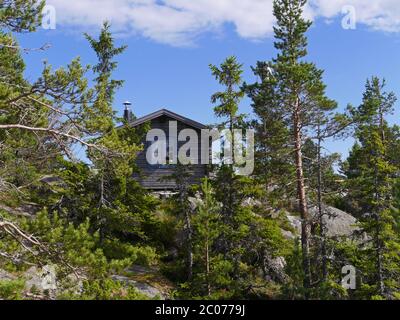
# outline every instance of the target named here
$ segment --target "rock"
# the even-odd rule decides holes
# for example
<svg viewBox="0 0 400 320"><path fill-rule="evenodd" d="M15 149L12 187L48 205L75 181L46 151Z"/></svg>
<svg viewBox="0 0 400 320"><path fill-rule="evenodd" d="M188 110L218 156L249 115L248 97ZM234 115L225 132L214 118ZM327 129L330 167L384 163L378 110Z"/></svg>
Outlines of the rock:
<svg viewBox="0 0 400 320"><path fill-rule="evenodd" d="M247 197L249 198L245 198L242 202L242 205L245 206L250 207L261 206L263 205L261 201L258 200L251 197Z"/></svg>
<svg viewBox="0 0 400 320"><path fill-rule="evenodd" d="M34 288L40 292L44 292L46 291L54 295L57 289L57 279L55 269L53 266L45 265L40 271L36 267L32 267L25 272L24 276L26 280L25 286L28 291L30 291Z"/></svg>
<svg viewBox="0 0 400 320"><path fill-rule="evenodd" d="M4 270L0 269L0 281L9 281L16 280L16 277Z"/></svg>
<svg viewBox="0 0 400 320"><path fill-rule="evenodd" d="M327 236L332 238L335 237L340 237L344 236L349 237L356 231L360 229L357 225L358 220L351 215L334 207L326 206L325 209L325 215L323 216L323 220L326 226ZM296 231L299 236L301 233L301 218L297 216L289 215L287 217L291 225ZM318 216L318 209L315 207L310 207L309 212L313 221L317 222Z"/></svg>
<svg viewBox="0 0 400 320"><path fill-rule="evenodd" d="M55 266L47 265L42 268L34 267L29 268L28 270L17 276L0 269L0 281L3 280L8 281L20 279L25 281L24 296L30 299L40 300L45 299L54 299L63 291L62 286L56 275ZM82 292L83 288L83 282L74 275L67 275L67 279L70 281L68 289L70 293L78 294Z"/></svg>
<svg viewBox="0 0 400 320"><path fill-rule="evenodd" d="M284 238L288 239L289 240L294 240L296 237L292 232L285 230L282 229L281 231Z"/></svg>
<svg viewBox="0 0 400 320"><path fill-rule="evenodd" d="M138 292L142 294L147 296L152 299L158 298L162 300L165 300L166 298L162 292L158 289L146 283L133 280L128 277L119 275L115 275L111 277L113 280L121 282L126 284L132 286L138 290Z"/></svg>
<svg viewBox="0 0 400 320"><path fill-rule="evenodd" d="M152 192L152 195L157 198L160 199L168 199L176 195L177 193L178 192L168 191L159 191L155 192Z"/></svg>
<svg viewBox="0 0 400 320"><path fill-rule="evenodd" d="M287 217L290 224L295 230L297 234L301 234L301 221L300 217L295 216L291 215L288 215Z"/></svg>
<svg viewBox="0 0 400 320"><path fill-rule="evenodd" d="M123 275L113 275L112 279L132 286L138 290L138 292L152 299L157 298L163 300L170 299L170 294L174 289L173 284L162 275L157 268L137 265L133 265L125 270Z"/></svg>
<svg viewBox="0 0 400 320"><path fill-rule="evenodd" d="M24 204L17 208L12 208L3 204L0 204L0 210L6 211L8 213L13 215L18 216L29 218L31 218L35 215L38 210L37 206L33 204Z"/></svg>
<svg viewBox="0 0 400 320"><path fill-rule="evenodd" d="M197 208L203 204L203 200L198 197L190 197L188 198L190 209L193 212L195 212Z"/></svg>
<svg viewBox="0 0 400 320"><path fill-rule="evenodd" d="M265 278L269 278L274 281L276 281L280 283L285 283L288 279L288 277L285 272L286 262L284 258L283 257L279 257L273 258L266 252L264 256L262 267L264 274Z"/></svg>
<svg viewBox="0 0 400 320"><path fill-rule="evenodd" d="M359 230L359 227L357 226L358 220L351 215L334 207L326 206L325 209L325 213L323 217L323 220L326 226L327 234L328 237L340 237L344 236L349 237L355 232L353 231ZM313 217L317 219L318 211L319 210L315 207L310 208L310 213Z"/></svg>

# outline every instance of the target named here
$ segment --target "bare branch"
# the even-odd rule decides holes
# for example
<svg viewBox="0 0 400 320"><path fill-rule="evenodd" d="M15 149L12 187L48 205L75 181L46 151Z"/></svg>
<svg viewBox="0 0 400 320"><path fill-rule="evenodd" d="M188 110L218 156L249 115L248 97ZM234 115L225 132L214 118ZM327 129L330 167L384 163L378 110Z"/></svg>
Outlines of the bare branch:
<svg viewBox="0 0 400 320"><path fill-rule="evenodd" d="M70 270L71 270L78 279L81 278L77 268L74 267L66 261L63 257L62 253L48 246L41 242L38 238L33 235L30 235L23 231L15 224L9 221L3 220L2 221L0 217L0 230L2 230L8 235L15 239L20 245L34 257L38 260L38 255L41 253L58 260L59 261ZM13 260L16 257L4 252L0 256ZM37 248L38 251L34 251L33 248Z"/></svg>
<svg viewBox="0 0 400 320"><path fill-rule="evenodd" d="M25 53L41 51L45 51L51 48L51 44L47 43L46 43L42 46L38 48L24 48L20 46L12 44L11 45L3 44L0 43L0 49L3 48L7 48L11 49L20 50L24 52Z"/></svg>
<svg viewBox="0 0 400 320"><path fill-rule="evenodd" d="M49 128L31 127L19 124L9 124L3 125L5 124L1 125L0 124L0 129L18 129L30 131L35 132L43 132L51 134L51 135L60 136L74 141L80 143L80 144L92 149L95 149L101 152L105 152L106 150L95 144L89 143L76 136L57 130Z"/></svg>

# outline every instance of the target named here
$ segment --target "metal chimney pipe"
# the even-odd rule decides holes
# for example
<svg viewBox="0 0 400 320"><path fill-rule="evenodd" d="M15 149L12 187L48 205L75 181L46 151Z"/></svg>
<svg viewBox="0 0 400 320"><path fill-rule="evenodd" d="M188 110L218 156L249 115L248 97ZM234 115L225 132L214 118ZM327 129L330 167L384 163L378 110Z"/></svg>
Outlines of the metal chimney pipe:
<svg viewBox="0 0 400 320"><path fill-rule="evenodd" d="M127 101L126 100L123 104L125 108L124 111L124 118L128 123L132 121L132 112L130 108L130 107L132 104L131 102Z"/></svg>

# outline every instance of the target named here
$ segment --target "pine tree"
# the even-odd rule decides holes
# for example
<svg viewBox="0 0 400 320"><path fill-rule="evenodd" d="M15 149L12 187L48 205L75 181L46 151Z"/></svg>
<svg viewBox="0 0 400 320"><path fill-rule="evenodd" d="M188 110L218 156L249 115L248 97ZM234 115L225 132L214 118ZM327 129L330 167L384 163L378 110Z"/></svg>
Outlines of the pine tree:
<svg viewBox="0 0 400 320"><path fill-rule="evenodd" d="M176 206L176 213L183 221L185 237L185 241L184 245L185 249L186 275L187 280L191 282L193 275L193 237L192 214L192 210L189 199L190 194L191 190L190 180L191 174L190 170L190 165L184 165L178 162L179 163L175 166L174 173L170 176L165 178L168 180L172 180L176 183L177 195L175 200Z"/></svg>
<svg viewBox="0 0 400 320"><path fill-rule="evenodd" d="M111 74L115 67L114 56L122 52L123 48L114 48L111 34L106 23L99 41L88 37L99 58L99 64L94 68L95 84L91 89L87 77L88 67L83 67L78 58L64 68L54 71L46 62L41 76L36 81L28 82L23 78L24 64L20 55L21 50L12 37L1 33L0 40L8 46L0 46L1 65L0 106L0 232L2 239L0 246L0 267L13 265L18 269L30 264L53 263L63 271L71 273L78 268L88 278L84 285L91 298L112 297L112 290L123 292L122 286L114 283L109 277L111 272L131 264L140 258L143 263L153 263L157 256L154 248L158 243L157 235L159 223L153 214L157 203L132 177L135 155L146 127L138 130L128 127L116 129L117 118L112 109L114 92L123 83L111 79ZM75 151L77 143L85 148L92 163L86 164ZM20 216L38 213L29 223L24 221ZM28 204L31 212L25 212L20 208ZM130 290L132 298L140 296ZM30 246L38 253L33 255ZM60 273L61 280L65 273Z"/></svg>
<svg viewBox="0 0 400 320"><path fill-rule="evenodd" d="M342 180L339 174L335 173L334 167L340 160L340 154L323 155L323 145L325 141L330 138L337 138L342 139L349 135L349 129L353 121L350 114L333 113L337 103L327 100L327 105L316 111L316 121L312 128L314 136L307 139L304 144L304 168L306 180L306 184L309 191L309 199L317 207L317 215L315 224L318 224L318 234L317 238L321 249L316 251L316 260L321 262L321 280L317 280L316 283L326 284L328 277L327 231L326 226L325 219L327 215L325 208L328 202L333 203L338 194L340 194L342 187L338 181ZM350 105L346 111L352 111Z"/></svg>
<svg viewBox="0 0 400 320"><path fill-rule="evenodd" d="M400 248L399 235L395 232L396 227L392 209L394 199L393 195L397 174L399 169L391 158L390 148L393 143L390 139L393 135L392 130L388 125L385 118L392 112L396 99L395 94L384 92L385 82L375 77L367 81L362 105L354 112L357 122L355 136L358 143L353 147L345 168L348 179L349 193L355 204L354 208L360 217L362 230L366 232L370 238L367 245L363 243L364 250L360 251L363 263L360 267L363 271L364 285L370 298L376 296L383 298L393 298L394 293L399 289L399 279L398 275L400 258L398 253Z"/></svg>
<svg viewBox="0 0 400 320"><path fill-rule="evenodd" d="M298 209L302 219L302 233L301 237L305 288L310 289L312 285L310 258L311 230L304 171L303 145L308 133L313 130L318 122L318 113L322 110L331 110L336 104L325 96L325 86L322 81L323 71L319 70L313 63L309 63L304 60L307 54L307 39L305 34L312 24L303 18L303 9L306 4L307 0L275 0L274 5L274 14L277 20L277 25L274 29L276 41L274 46L278 51L278 56L269 63L259 63L255 71L257 75L262 76L261 82L253 93L253 101L257 114L261 115L262 125L269 125L274 119L280 128L279 133L280 137L275 138L279 150L284 152L291 149L294 156L292 160L288 160L286 155L281 157L284 165L293 167L289 172L295 175ZM270 116L273 120L265 123L266 116ZM263 102L268 102L263 107Z"/></svg>
<svg viewBox="0 0 400 320"><path fill-rule="evenodd" d="M107 235L115 231L124 232L135 224L134 217L129 211L129 207L125 206L122 199L118 199L119 194L126 194L133 172L134 160L139 149L132 139L129 139L125 132L130 129L128 127L117 129L115 123L117 119L113 110L112 105L116 90L121 87L123 81L112 79L112 73L117 66L115 58L126 50L125 46L118 48L114 46L114 40L110 31L110 26L106 21L97 40L87 35L85 35L98 58L98 64L92 68L95 75L94 103L85 108L86 115L85 122L87 129L96 136L93 142L101 143L109 150L107 154L93 150L89 150L89 158L93 163L98 187L96 199L98 203L97 207L93 212L93 218L97 219L96 224L99 229L102 241ZM120 219L125 219L125 224L120 224Z"/></svg>
<svg viewBox="0 0 400 320"><path fill-rule="evenodd" d="M14 32L29 32L34 31L41 21L41 13L45 3L45 1L39 0L2 0L0 7L0 29L7 29ZM2 45L0 43L0 48Z"/></svg>
<svg viewBox="0 0 400 320"><path fill-rule="evenodd" d="M219 211L219 207L214 197L214 192L207 178L205 179L201 186L201 199L198 205L197 211L193 218L194 240L195 262L197 266L196 278L193 285L198 290L199 285L203 295L211 296L213 291L213 287L217 287L221 284L216 281L216 277L223 278L225 277L222 273L218 274L215 273L215 266L218 260L218 256L215 254L214 247L216 240L220 234L221 226Z"/></svg>
<svg viewBox="0 0 400 320"><path fill-rule="evenodd" d="M253 84L244 84L243 89L252 101L253 112L257 116L256 120L251 122L250 125L255 131L255 140L256 144L255 157L255 167L254 178L261 184L265 186L270 206L283 207L288 203L284 201L296 194L296 190L292 186L292 181L295 180L295 171L293 170L292 149L288 142L290 139L290 131L288 127L288 122L283 116L283 112L278 103L276 91L277 81L273 75L272 64L269 62L264 62L258 61L256 67L251 68L259 81Z"/></svg>
<svg viewBox="0 0 400 320"><path fill-rule="evenodd" d="M232 154L223 162L215 167L214 177L211 182L214 189L216 201L221 204L220 215L221 219L220 234L216 241L215 246L218 252L223 255L223 260L219 260L232 266L231 275L233 282L229 284L230 290L240 297L252 290L256 276L250 271L263 270L266 278L270 276L282 282L284 276L271 273L271 262L285 245L280 231L275 222L266 218L265 208L260 208L256 205L251 204L253 200L257 199L262 195L263 191L259 184L250 176L241 176L236 174L235 166L229 157L234 157L236 148L233 148ZM222 129L226 127L231 136L224 143L234 144L240 141L234 141L233 129L246 128L247 124L244 115L238 114L240 102L244 94L240 87L242 83L241 76L242 72L241 66L234 57L230 57L219 67L211 66L212 72L221 85L225 87L225 91L216 93L212 98L213 103L219 102L218 106L214 109L217 116L224 117L225 121L221 125ZM256 252L259 258L257 264L252 263L252 255Z"/></svg>

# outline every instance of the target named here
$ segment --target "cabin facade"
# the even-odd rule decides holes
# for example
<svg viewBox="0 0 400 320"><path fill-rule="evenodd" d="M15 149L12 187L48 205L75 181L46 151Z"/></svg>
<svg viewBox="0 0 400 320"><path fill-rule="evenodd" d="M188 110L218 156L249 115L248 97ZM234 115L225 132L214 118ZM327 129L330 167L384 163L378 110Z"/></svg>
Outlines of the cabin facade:
<svg viewBox="0 0 400 320"><path fill-rule="evenodd" d="M174 191L177 187L175 181L170 178L176 171L176 166L170 158L171 146L176 146L177 151L185 144L193 144L191 150L194 150L194 154L186 154L191 158L196 159L197 164L193 164L188 167L191 175L189 182L192 184L199 184L202 178L207 177L207 165L201 164L201 155L204 151L203 147L208 149L204 152L209 152L207 145L202 147L201 138L201 133L202 129L206 129L205 125L177 114L165 109L163 109L132 121L129 123L133 128L148 123L151 129L157 129L165 133L166 141L166 163L153 164L149 163L149 156L148 149L155 141L148 141L145 136L143 143L144 148L137 156L136 162L140 172L134 176L144 188L154 191ZM179 134L186 129L190 129L195 131L198 137L197 141L193 141L188 138L186 141L178 141ZM171 125L175 125L177 130L171 130Z"/></svg>

